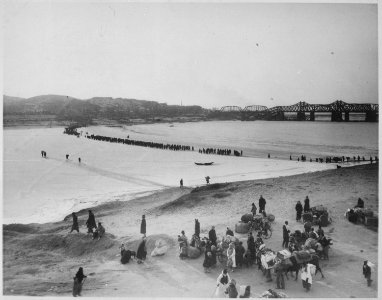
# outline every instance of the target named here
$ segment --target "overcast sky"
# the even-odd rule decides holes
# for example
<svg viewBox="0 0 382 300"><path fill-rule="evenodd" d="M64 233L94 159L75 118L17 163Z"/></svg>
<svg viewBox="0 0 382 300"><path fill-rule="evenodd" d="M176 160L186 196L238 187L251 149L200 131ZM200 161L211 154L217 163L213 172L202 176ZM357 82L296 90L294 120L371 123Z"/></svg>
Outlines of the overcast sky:
<svg viewBox="0 0 382 300"><path fill-rule="evenodd" d="M29 97L46 94L67 95L83 99L99 96L121 97L151 100L170 104L199 105L208 108L229 105L243 106L256 104L269 106L288 105L301 101L312 103L330 103L338 99L355 103L369 102L375 104L378 100L378 59L377 4L270 4L248 3L205 4L191 3L129 3L23 2L9 2L5 4L4 23L4 95Z"/></svg>

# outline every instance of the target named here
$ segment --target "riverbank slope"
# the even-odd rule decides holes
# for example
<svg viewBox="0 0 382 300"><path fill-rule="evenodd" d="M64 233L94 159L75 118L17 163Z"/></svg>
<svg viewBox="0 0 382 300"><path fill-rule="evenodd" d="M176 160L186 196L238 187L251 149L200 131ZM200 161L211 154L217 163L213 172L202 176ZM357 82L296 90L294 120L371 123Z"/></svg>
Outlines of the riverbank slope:
<svg viewBox="0 0 382 300"><path fill-rule="evenodd" d="M326 235L333 239L334 244L329 251L330 261L321 261L325 279L318 275L313 280L313 288L308 294L303 290L300 280L296 282L290 279L286 283L285 293L290 297L366 297L377 297L377 268L373 273L373 286L368 288L362 274L362 262L367 259L378 265L378 233L363 226L350 224L343 216L347 208L355 205L359 196L365 201L365 206L378 212L378 165L364 165L353 167L277 178L210 185L197 188L170 188L151 195L126 202L110 202L93 208L97 221L101 221L108 234L99 241L93 241L86 234L85 222L87 218L87 210L79 211L80 233L69 234L72 219L68 217L63 221L54 223L19 225L3 225L3 295L70 296L73 276L81 265L88 276L83 289L83 296L211 297L216 286L215 281L224 266L217 265L211 273L203 273L203 256L193 260L179 260L176 239L182 229L190 239L194 229L194 218L200 219L201 227L201 236L207 235L212 225L216 227L217 234L221 237L225 232L227 226L233 228L243 214L250 211L251 202L258 204L259 195L263 195L267 201L266 211L275 215L273 236L265 244L275 251L281 250L282 236L282 226L285 220L289 221L291 230L301 229L302 225L296 222L294 206L297 200L303 200L307 194L311 200L311 206L322 204L328 207L333 223L324 229ZM140 240L140 216L146 214L147 224L147 249L150 254L158 237L164 239L171 247L163 257L149 257L141 266L134 261L121 266L118 247L123 241L130 250L136 250ZM231 276L241 285L251 285L252 295L258 295L270 288L275 288L275 281L267 283L261 273L254 267L236 270ZM246 246L246 235L234 234L242 240Z"/></svg>

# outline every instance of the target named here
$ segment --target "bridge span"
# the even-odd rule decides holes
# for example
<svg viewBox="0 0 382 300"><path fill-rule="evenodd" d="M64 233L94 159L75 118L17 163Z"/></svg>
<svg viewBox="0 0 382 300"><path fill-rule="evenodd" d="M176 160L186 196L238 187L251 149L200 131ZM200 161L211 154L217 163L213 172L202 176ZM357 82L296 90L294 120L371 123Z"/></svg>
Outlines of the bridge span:
<svg viewBox="0 0 382 300"><path fill-rule="evenodd" d="M297 113L297 120L306 120L315 121L315 113L331 113L331 121L349 121L349 117L350 113L365 113L365 121L370 122L377 122L378 120L379 105L375 104L361 103L362 104L348 103L338 100L328 104L312 104L302 101L290 106L277 106L269 108L265 106L257 105L253 105L247 106L243 109L237 106L223 106L219 112L240 113L242 119L248 119L253 116L255 119L278 120L286 120L285 113Z"/></svg>

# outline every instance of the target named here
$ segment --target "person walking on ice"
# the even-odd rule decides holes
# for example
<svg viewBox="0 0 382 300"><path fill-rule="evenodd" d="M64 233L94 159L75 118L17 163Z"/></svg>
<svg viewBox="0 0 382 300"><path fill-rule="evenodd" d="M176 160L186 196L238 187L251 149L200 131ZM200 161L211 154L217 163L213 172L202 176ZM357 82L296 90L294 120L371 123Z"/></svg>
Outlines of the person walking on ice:
<svg viewBox="0 0 382 300"><path fill-rule="evenodd" d="M74 230L76 230L79 234L79 231L78 218L74 212L72 214L73 222L72 227L70 233Z"/></svg>
<svg viewBox="0 0 382 300"><path fill-rule="evenodd" d="M94 214L93 213L90 209L88 212L89 212L89 216L87 221L86 222L87 227L88 229L88 233L93 233L93 228L97 228L97 227Z"/></svg>
<svg viewBox="0 0 382 300"><path fill-rule="evenodd" d="M142 215L141 225L140 229L140 233L143 234L144 238L146 235L146 222L145 215Z"/></svg>
<svg viewBox="0 0 382 300"><path fill-rule="evenodd" d="M209 184L210 178L211 177L207 176L205 178L207 186Z"/></svg>

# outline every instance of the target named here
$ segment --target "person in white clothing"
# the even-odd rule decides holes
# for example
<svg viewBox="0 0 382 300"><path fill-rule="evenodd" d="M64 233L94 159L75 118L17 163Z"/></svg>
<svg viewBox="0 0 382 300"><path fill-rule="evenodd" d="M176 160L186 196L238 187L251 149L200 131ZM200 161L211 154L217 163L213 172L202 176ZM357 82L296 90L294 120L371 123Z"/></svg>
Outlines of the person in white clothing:
<svg viewBox="0 0 382 300"><path fill-rule="evenodd" d="M314 271L315 266L311 264L304 263L303 267L302 265L301 276L303 288L305 288L307 293L310 289L312 285L312 273L315 273L315 269Z"/></svg>
<svg viewBox="0 0 382 300"><path fill-rule="evenodd" d="M231 280L227 269L224 269L217 279L217 287L215 293L215 297L218 298L225 298L225 291L228 284Z"/></svg>
<svg viewBox="0 0 382 300"><path fill-rule="evenodd" d="M233 273L233 269L236 268L236 253L235 249L234 244L235 243L231 242L228 249L227 250L227 267L232 269L231 270Z"/></svg>

